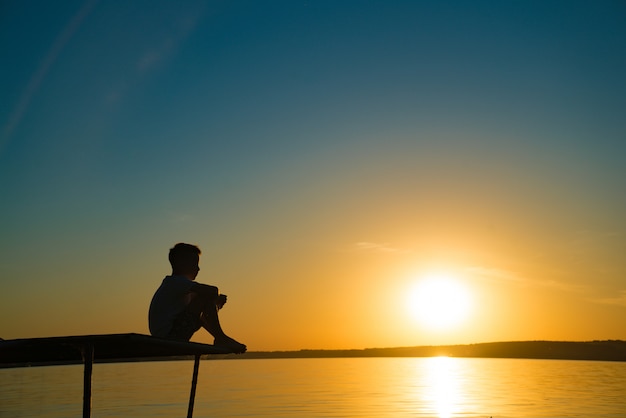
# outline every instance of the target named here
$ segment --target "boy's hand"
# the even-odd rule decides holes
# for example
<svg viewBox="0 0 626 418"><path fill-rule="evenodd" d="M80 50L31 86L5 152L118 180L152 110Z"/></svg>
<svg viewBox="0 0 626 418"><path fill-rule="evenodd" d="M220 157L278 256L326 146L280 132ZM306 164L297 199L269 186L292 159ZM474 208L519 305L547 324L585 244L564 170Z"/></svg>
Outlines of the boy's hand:
<svg viewBox="0 0 626 418"><path fill-rule="evenodd" d="M221 309L227 301L227 296L223 294L219 294L217 298L217 300L216 305L218 309Z"/></svg>

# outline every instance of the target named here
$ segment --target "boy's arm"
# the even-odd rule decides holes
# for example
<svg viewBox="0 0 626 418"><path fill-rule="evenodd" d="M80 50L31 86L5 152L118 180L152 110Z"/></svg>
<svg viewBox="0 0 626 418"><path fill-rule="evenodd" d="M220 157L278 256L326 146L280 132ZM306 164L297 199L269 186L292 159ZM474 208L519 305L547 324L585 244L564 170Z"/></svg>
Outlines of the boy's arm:
<svg viewBox="0 0 626 418"><path fill-rule="evenodd" d="M197 282L193 282L193 286L191 287L190 291L204 297L213 299L219 295L219 290L217 287Z"/></svg>
<svg viewBox="0 0 626 418"><path fill-rule="evenodd" d="M217 287L196 282L194 282L192 287L191 292L199 295L204 298L214 300L218 309L221 309L227 301L227 296L219 293L219 289Z"/></svg>

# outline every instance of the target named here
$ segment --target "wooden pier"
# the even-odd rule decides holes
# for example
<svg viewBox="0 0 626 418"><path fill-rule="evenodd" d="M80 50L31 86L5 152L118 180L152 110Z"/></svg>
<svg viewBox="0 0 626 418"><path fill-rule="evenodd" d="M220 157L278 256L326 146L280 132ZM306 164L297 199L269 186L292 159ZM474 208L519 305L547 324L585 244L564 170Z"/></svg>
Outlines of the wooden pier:
<svg viewBox="0 0 626 418"><path fill-rule="evenodd" d="M192 418L201 355L220 354L225 354L229 352L217 346L191 342L182 342L164 339L140 334L131 333L129 334L114 334L37 338L6 340L0 341L0 368L56 365L67 364L84 364L83 395L83 418L88 418L91 414L91 387L93 363L104 362L138 361L159 358L194 357L194 365L187 417Z"/></svg>

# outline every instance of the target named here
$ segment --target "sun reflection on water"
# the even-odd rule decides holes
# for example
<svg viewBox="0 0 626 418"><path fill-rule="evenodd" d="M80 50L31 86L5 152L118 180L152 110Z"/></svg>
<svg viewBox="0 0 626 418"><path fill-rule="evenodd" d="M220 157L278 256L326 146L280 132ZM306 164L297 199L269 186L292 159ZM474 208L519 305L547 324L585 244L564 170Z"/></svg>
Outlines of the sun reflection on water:
<svg viewBox="0 0 626 418"><path fill-rule="evenodd" d="M423 400L426 404L431 406L432 411L440 418L451 418L459 409L462 404L462 390L459 377L459 371L455 359L447 357L433 357L435 358L426 359L424 381L426 387L423 396Z"/></svg>

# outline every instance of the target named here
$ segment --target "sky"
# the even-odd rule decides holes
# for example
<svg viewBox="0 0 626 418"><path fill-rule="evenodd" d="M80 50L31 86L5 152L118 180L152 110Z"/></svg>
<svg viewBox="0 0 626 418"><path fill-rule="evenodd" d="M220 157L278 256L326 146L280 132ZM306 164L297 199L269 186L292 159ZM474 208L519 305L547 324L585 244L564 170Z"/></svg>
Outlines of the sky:
<svg viewBox="0 0 626 418"><path fill-rule="evenodd" d="M622 1L195 1L5 1L0 3L0 332L2 339L110 333L148 333L147 314L151 296L170 270L166 254L177 241L195 244L203 250L198 281L218 286L229 298L220 315L225 332L255 350L337 349L474 343L500 341L626 339L626 4ZM210 335L201 331L192 340L211 343ZM427 283L438 283L439 293L427 290Z"/></svg>

